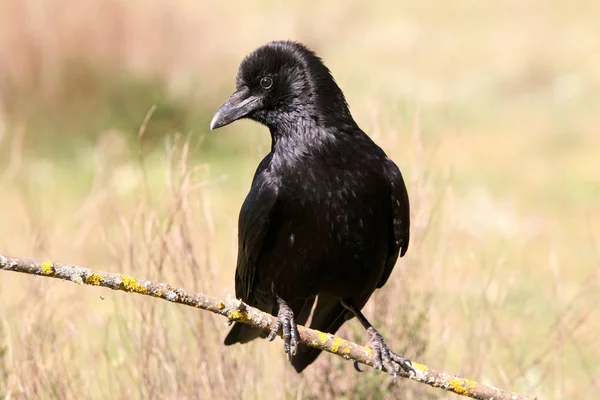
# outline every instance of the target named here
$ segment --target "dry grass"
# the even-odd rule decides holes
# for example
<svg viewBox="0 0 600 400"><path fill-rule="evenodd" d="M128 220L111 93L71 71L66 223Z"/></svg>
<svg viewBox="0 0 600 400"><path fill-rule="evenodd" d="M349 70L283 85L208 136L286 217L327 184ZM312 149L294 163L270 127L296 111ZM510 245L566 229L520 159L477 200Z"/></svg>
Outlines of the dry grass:
<svg viewBox="0 0 600 400"><path fill-rule="evenodd" d="M435 367L543 398L593 398L600 385L599 315L600 197L600 78L599 5L593 2L516 2L491 3L383 2L376 6L361 2L236 3L150 0L124 1L5 0L0 5L0 251L14 255L55 260L140 275L217 295L233 294L237 213L255 167L269 146L265 129L246 122L204 137L209 116L232 87L238 60L253 47L273 38L294 38L311 44L327 61L344 90L360 125L398 162L408 180L414 219L411 247L388 283L365 308L396 349ZM441 398L445 394L406 382L392 388L387 377L353 373L350 365L325 354L301 377L287 366L279 345L262 342L225 349L220 345L227 328L221 319L161 302L6 273L0 281L0 398L17 398L223 398ZM203 115L189 127L195 134L167 135L155 151L132 145L138 132L104 118L79 141L80 122L64 132L57 124L103 112L131 86L115 86L114 95L100 90L112 80L97 81L104 71L152 80L171 96L188 95L185 112ZM142 93L139 107L126 113L138 126L155 100ZM356 322L345 325L342 335L362 342L366 338ZM35 125L32 118L45 113L53 116ZM92 114L80 113L83 98Z"/></svg>

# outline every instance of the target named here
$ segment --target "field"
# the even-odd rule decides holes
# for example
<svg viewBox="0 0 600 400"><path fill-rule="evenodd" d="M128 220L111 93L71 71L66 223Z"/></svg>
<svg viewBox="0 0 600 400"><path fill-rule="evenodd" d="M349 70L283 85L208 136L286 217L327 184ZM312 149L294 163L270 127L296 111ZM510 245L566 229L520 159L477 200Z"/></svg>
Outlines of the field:
<svg viewBox="0 0 600 400"><path fill-rule="evenodd" d="M593 399L600 388L600 136L600 3L589 1L474 2L392 1L270 2L123 0L2 0L0 12L0 254L48 260L139 276L219 296L232 295L237 242L237 215L255 168L271 146L267 129L247 120L211 133L209 119L233 89L237 64L250 50L272 39L294 39L307 43L322 56L345 93L356 121L398 163L407 181L412 207L412 238L407 256L400 260L387 286L375 294L365 309L395 350L429 366L544 399ZM393 385L388 377L369 370L359 375L348 362L325 354L301 376L287 365L279 340L226 348L221 345L228 328L223 318L153 299L0 271L0 399L223 398L261 399L374 398L431 399L459 397L406 380ZM340 335L363 344L368 339L356 320L343 326ZM143 125L152 105L157 108Z"/></svg>

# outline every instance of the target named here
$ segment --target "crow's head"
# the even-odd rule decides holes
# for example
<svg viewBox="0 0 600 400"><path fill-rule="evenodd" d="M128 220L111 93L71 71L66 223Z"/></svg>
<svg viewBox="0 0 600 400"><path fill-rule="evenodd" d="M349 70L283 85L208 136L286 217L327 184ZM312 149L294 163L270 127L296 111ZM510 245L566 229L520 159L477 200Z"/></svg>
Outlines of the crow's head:
<svg viewBox="0 0 600 400"><path fill-rule="evenodd" d="M302 44L289 41L273 41L251 52L242 62L239 68L236 81L236 90L217 112L212 119L210 128L215 129L242 118L249 118L272 128L298 123L302 118L313 118L317 123L325 125L341 118L351 118L344 96L332 77L328 69L317 55Z"/></svg>

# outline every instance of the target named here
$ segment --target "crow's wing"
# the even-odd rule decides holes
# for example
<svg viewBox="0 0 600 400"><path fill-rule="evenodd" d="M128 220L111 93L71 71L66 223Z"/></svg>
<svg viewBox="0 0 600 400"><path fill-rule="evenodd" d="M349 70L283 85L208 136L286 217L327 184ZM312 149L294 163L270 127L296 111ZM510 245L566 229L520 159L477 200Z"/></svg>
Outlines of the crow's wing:
<svg viewBox="0 0 600 400"><path fill-rule="evenodd" d="M254 305L253 287L257 266L267 233L272 223L273 214L277 201L278 186L274 180L270 179L266 170L271 158L270 154L260 164L255 175L250 191L243 204L240 212L238 224L238 256L235 280L236 294L237 298Z"/></svg>
<svg viewBox="0 0 600 400"><path fill-rule="evenodd" d="M385 173L391 188L391 202L392 218L390 225L390 243L385 268L377 288L381 288L387 281L397 261L398 255L403 256L406 252L409 244L410 228L410 211L408 193L402 176L400 171L393 161L388 158L386 161Z"/></svg>

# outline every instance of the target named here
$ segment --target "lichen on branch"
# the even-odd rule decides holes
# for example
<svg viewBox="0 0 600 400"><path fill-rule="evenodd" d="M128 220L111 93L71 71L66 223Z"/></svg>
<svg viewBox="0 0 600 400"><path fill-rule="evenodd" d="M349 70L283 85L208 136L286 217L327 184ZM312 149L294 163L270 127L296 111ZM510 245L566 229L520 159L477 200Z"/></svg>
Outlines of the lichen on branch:
<svg viewBox="0 0 600 400"><path fill-rule="evenodd" d="M277 322L275 317L230 297L223 299L189 291L166 284L135 278L128 275L99 271L71 265L59 264L48 261L36 261L0 255L0 269L17 272L66 280L76 283L102 287L156 297L172 302L203 309L226 317L231 321L242 322L267 331ZM401 369L397 371L400 376L463 396L483 400L531 400L535 398L505 391L483 383L438 371L412 361L416 374L410 374ZM338 355L347 360L353 360L372 367L372 350L334 335L299 326L300 341L305 345Z"/></svg>

